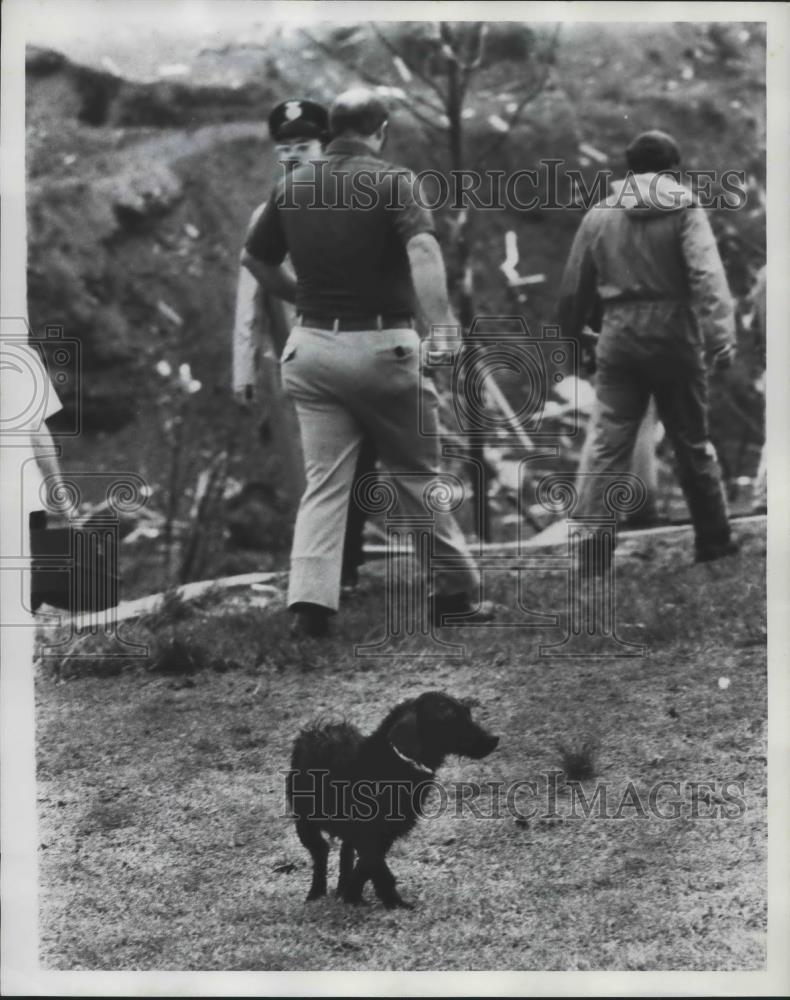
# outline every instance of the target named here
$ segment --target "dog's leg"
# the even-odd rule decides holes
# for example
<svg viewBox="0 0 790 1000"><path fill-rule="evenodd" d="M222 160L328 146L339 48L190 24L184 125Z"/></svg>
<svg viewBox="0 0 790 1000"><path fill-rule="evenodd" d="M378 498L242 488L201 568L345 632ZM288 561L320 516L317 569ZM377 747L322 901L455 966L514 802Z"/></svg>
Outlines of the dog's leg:
<svg viewBox="0 0 790 1000"><path fill-rule="evenodd" d="M398 908L413 909L414 905L402 899L396 888L396 879L383 858L375 865L371 877L377 895L387 909Z"/></svg>
<svg viewBox="0 0 790 1000"><path fill-rule="evenodd" d="M336 893L337 897L343 897L347 886L353 872L354 866L355 850L350 841L344 840L341 845L338 883Z"/></svg>
<svg viewBox="0 0 790 1000"><path fill-rule="evenodd" d="M360 857L352 871L349 875L344 884L343 895L344 902L352 904L359 904L363 902L362 898L362 894L365 884L372 877L372 872L369 865Z"/></svg>
<svg viewBox="0 0 790 1000"><path fill-rule="evenodd" d="M359 860L346 885L344 900L348 903L361 903L362 891L366 882L372 879L377 896L387 908L401 907L412 910L412 905L401 898L395 887L397 881L388 867L379 847L371 848L358 847Z"/></svg>
<svg viewBox="0 0 790 1000"><path fill-rule="evenodd" d="M329 847L326 841L317 827L304 820L296 820L296 832L301 842L311 854L313 862L313 871L311 888L307 896L307 901L313 900L325 895L327 890L327 863Z"/></svg>

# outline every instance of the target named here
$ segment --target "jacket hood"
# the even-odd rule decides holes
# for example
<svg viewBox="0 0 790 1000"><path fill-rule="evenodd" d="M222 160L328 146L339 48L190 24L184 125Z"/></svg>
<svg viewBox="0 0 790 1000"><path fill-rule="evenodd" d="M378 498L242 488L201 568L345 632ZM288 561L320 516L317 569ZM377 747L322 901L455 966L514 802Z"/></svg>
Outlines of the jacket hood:
<svg viewBox="0 0 790 1000"><path fill-rule="evenodd" d="M693 202L691 191L682 185L670 175L665 173L655 173L633 174L629 173L623 180L613 182L611 195L605 200L606 207L621 207L634 219L652 218L666 212L673 212L690 206Z"/></svg>

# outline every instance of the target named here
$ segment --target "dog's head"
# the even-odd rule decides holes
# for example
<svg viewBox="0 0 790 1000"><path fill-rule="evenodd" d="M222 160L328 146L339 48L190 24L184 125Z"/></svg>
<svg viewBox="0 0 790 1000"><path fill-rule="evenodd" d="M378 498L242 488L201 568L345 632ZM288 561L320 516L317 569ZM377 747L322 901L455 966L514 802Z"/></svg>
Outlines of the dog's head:
<svg viewBox="0 0 790 1000"><path fill-rule="evenodd" d="M440 766L446 756L452 754L478 759L486 757L497 747L500 738L491 734L472 719L470 706L442 692L429 692L401 706L389 730L389 741L401 754L434 770Z"/></svg>

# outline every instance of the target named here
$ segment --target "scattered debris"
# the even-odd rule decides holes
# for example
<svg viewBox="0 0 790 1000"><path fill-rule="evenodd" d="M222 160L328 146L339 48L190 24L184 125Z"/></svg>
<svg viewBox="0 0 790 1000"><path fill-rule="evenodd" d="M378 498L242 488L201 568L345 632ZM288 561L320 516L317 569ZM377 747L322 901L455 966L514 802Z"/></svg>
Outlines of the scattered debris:
<svg viewBox="0 0 790 1000"><path fill-rule="evenodd" d="M121 77L123 75L121 70L117 64L109 56L105 55L101 57L100 64L108 72L117 77Z"/></svg>
<svg viewBox="0 0 790 1000"><path fill-rule="evenodd" d="M161 77L168 77L183 76L189 74L190 70L186 64L178 63L176 64L172 64L160 65L157 70L158 75Z"/></svg>
<svg viewBox="0 0 790 1000"><path fill-rule="evenodd" d="M183 319L179 313L162 300L157 301L157 310L166 318L176 326L183 326Z"/></svg>
<svg viewBox="0 0 790 1000"><path fill-rule="evenodd" d="M393 62L397 71L401 78L406 84L412 81L412 74L405 62L400 56L396 55L393 58Z"/></svg>
<svg viewBox="0 0 790 1000"><path fill-rule="evenodd" d="M610 160L607 154L587 143L580 143L578 148L580 153L599 163L606 163Z"/></svg>
<svg viewBox="0 0 790 1000"><path fill-rule="evenodd" d="M406 93L402 88L383 85L376 86L376 92L383 97L387 97L405 101L406 99Z"/></svg>
<svg viewBox="0 0 790 1000"><path fill-rule="evenodd" d="M510 125L498 115L494 114L488 117L489 124L498 131L505 133L510 131Z"/></svg>

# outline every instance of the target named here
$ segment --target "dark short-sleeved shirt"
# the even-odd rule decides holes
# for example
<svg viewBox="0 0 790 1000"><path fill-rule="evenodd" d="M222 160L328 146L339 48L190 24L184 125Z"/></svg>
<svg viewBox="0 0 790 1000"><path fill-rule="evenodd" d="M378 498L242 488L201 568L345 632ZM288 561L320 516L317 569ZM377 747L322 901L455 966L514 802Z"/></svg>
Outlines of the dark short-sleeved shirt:
<svg viewBox="0 0 790 1000"><path fill-rule="evenodd" d="M297 312L333 318L363 318L379 314L412 315L415 310L414 293L406 245L414 235L435 232L431 213L419 204L412 174L377 157L364 143L349 139L336 139L327 147L325 160L300 166L278 183L266 207L249 232L245 245L250 255L268 264L279 265L288 254L297 276Z"/></svg>

